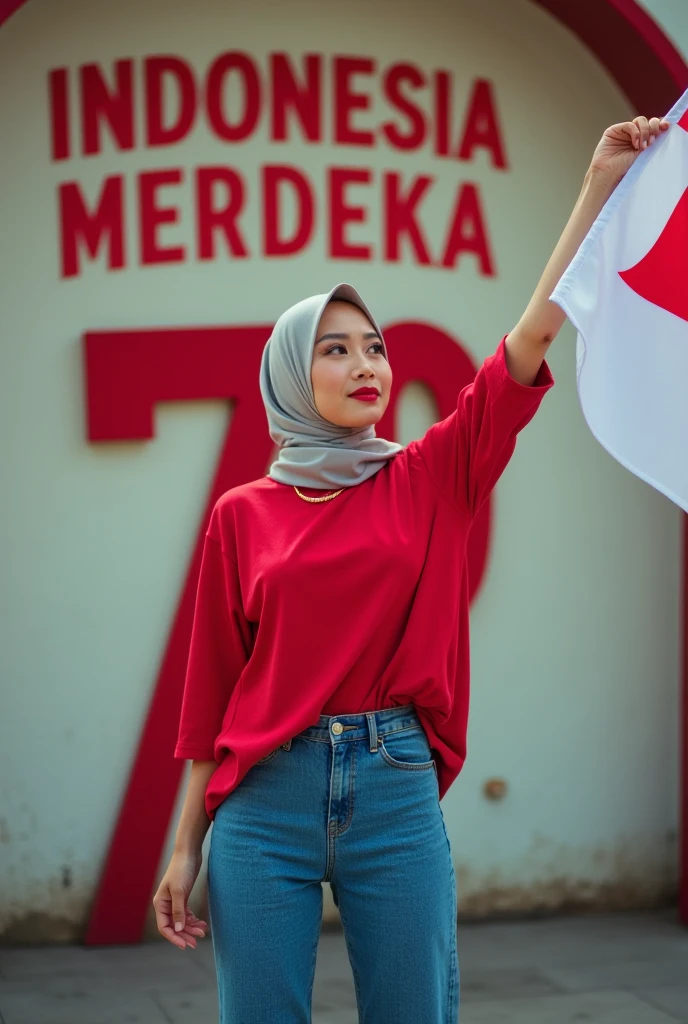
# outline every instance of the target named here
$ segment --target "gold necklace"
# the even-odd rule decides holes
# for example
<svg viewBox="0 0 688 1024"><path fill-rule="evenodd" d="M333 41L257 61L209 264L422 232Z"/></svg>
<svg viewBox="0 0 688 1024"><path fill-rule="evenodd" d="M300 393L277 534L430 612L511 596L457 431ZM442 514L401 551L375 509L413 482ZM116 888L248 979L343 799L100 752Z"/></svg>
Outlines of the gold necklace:
<svg viewBox="0 0 688 1024"><path fill-rule="evenodd" d="M296 485L293 485L297 495L305 501L315 503L322 503L331 500L341 493L345 488L338 490L331 494L321 497L310 497L301 493Z"/></svg>

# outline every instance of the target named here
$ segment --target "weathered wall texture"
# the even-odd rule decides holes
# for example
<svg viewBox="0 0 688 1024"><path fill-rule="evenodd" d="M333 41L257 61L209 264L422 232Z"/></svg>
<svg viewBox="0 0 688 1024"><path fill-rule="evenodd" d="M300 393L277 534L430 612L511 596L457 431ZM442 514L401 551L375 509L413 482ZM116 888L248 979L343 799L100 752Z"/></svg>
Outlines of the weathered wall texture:
<svg viewBox="0 0 688 1024"><path fill-rule="evenodd" d="M83 936L227 420L222 402L171 403L157 409L154 441L94 445L86 442L81 337L88 329L266 323L301 296L349 279L360 287L382 324L413 319L437 324L463 343L480 363L518 319L578 194L589 155L606 125L634 114L600 65L555 21L525 0L382 0L335 5L295 0L284 17L260 3L166 0L108 5L64 0L54 4L29 3L0 29L0 108L2 236L0 404L9 426L0 432L3 470L0 763L0 934L5 942L74 941ZM493 541L486 580L473 608L473 695L467 768L443 802L465 916L656 905L671 898L676 882L680 520L678 510L607 457L583 423L575 392L573 331L566 326L551 352L557 385L522 438L496 493ZM113 60L176 53L199 71L228 47L244 50L263 68L272 51L285 51L299 68L306 53L373 56L379 68L410 60L428 76L446 68L453 76L452 140L459 137L472 82L488 80L495 96L508 166L499 170L483 147L465 161L436 155L431 138L417 150L352 146L304 142L296 130L286 142L272 142L264 123L243 145L221 147L202 124L179 145L150 150L141 145L120 152L107 134L102 153L51 162L47 77L49 70L94 62L111 71ZM372 246L370 260L326 258L324 220L318 220L311 245L290 259L232 258L141 266L136 251L138 225L133 207L126 216L130 257L125 269L109 271L102 254L69 279L60 277L56 189L65 180L79 180L92 203L106 175L124 174L128 197L141 170L178 166L189 180L196 165L230 162L253 184L259 165L278 162L306 168L320 194L328 165L368 166L374 183L349 197L366 209L365 222L349 225L352 240ZM468 253L452 268L424 264L406 242L399 261L381 259L379 176L389 170L434 176L434 190L419 215L437 253L460 183L476 184L495 265L491 275ZM411 387L402 402L401 439L408 442L433 420L434 404L422 388ZM190 193L169 187L163 202L181 205L180 222L163 226L164 243L195 245ZM355 113L359 128L389 117L377 74L355 86L370 95L370 108ZM688 18L666 0L647 4L669 23L675 39L688 45ZM250 238L260 238L260 212L253 192L243 223ZM508 783L503 801L486 800L483 783L496 775Z"/></svg>

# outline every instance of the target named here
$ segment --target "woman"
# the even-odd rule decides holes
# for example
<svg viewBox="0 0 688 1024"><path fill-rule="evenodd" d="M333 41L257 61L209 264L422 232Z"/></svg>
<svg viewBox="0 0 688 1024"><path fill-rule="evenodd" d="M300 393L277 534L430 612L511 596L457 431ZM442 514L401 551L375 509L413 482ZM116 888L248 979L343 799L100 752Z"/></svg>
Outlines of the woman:
<svg viewBox="0 0 688 1024"><path fill-rule="evenodd" d="M310 1020L312 987L322 908L322 880L329 881L342 918L361 1017L365 1024L448 1024L457 1020L456 888L451 856L439 802L464 764L468 702L468 605L465 569L466 540L471 521L511 458L518 432L529 422L553 381L544 357L565 316L548 298L609 195L641 151L669 126L665 120L638 118L609 127L598 144L573 213L522 318L459 396L455 411L405 448L376 437L374 429L389 402L392 374L382 333L358 293L346 284L298 303L280 317L262 355L260 383L272 438L281 447L268 476L227 491L214 506L205 540L176 756L194 760L172 858L154 899L159 932L181 950L206 934L207 925L192 914L186 902L201 865L201 844L213 820L208 869L209 903L222 1024L301 1024Z"/></svg>

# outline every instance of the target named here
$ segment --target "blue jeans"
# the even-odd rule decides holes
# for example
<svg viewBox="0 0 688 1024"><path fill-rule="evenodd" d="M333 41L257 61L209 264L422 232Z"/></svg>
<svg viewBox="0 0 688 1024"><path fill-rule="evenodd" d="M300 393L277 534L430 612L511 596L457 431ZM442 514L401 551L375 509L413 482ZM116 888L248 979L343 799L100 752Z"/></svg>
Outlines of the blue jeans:
<svg viewBox="0 0 688 1024"><path fill-rule="evenodd" d="M354 979L360 1024L454 1024L458 1019L459 988L456 937L456 887L450 847L439 802L437 776L427 737L412 705L371 712L320 717L318 724L307 728L257 762L217 810L211 836L208 869L209 914L218 985L221 1024L309 1024L316 957L322 914L322 881L329 881L341 918Z"/></svg>

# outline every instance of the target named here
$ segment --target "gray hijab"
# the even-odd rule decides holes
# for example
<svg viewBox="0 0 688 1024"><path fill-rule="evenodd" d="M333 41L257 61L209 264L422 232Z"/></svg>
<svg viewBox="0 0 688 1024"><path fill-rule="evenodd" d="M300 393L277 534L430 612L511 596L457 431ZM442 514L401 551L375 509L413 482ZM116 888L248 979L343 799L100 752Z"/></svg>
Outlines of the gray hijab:
<svg viewBox="0 0 688 1024"><path fill-rule="evenodd" d="M330 489L360 484L385 466L388 460L400 452L404 446L376 437L373 425L357 430L335 425L320 415L316 408L311 381L312 352L321 315L329 301L339 299L351 302L362 310L380 336L386 359L387 351L381 331L358 293L350 284L339 284L328 293L309 297L289 308L278 319L263 352L260 371L260 386L268 420L270 436L281 450L267 474L278 482L304 487Z"/></svg>

